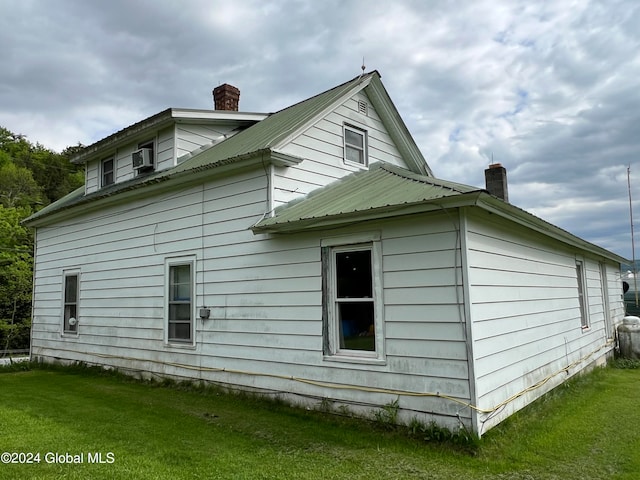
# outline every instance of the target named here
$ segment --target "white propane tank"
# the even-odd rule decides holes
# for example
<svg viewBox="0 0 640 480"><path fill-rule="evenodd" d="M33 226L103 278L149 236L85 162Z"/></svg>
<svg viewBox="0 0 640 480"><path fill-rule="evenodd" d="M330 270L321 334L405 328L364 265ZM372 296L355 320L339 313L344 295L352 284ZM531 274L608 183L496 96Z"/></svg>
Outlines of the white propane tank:
<svg viewBox="0 0 640 480"><path fill-rule="evenodd" d="M640 359L640 318L636 316L625 316L621 325L617 327L618 334L620 353L623 358L632 359Z"/></svg>

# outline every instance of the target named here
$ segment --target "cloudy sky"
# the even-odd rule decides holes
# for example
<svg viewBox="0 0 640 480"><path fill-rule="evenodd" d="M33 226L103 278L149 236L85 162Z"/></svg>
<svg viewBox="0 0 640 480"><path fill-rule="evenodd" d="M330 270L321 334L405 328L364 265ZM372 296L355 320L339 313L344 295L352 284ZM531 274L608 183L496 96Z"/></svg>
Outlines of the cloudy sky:
<svg viewBox="0 0 640 480"><path fill-rule="evenodd" d="M56 151L79 142L86 145L168 107L212 109L211 88L229 82L241 89L240 110L271 113L358 76L364 58L367 71L378 70L390 95L437 177L483 187L483 171L493 159L508 168L510 202L590 241L630 258L631 248L627 170L630 166L635 223L640 226L640 3L635 0L570 1L498 0L450 1L428 0L290 0L175 0L0 0L0 125Z"/></svg>

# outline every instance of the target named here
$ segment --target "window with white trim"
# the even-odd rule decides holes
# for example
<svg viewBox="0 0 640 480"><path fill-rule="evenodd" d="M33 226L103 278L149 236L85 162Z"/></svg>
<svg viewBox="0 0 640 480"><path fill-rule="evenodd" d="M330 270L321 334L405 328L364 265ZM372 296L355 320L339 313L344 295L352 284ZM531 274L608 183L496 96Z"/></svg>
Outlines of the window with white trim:
<svg viewBox="0 0 640 480"><path fill-rule="evenodd" d="M343 127L344 147L344 158L345 162L364 166L368 166L367 149L367 136L366 131L345 124Z"/></svg>
<svg viewBox="0 0 640 480"><path fill-rule="evenodd" d="M115 165L114 158L110 157L102 160L101 165L101 186L104 187L113 184L115 180Z"/></svg>
<svg viewBox="0 0 640 480"><path fill-rule="evenodd" d="M166 337L168 343L194 344L194 294L195 290L194 279L194 263L193 259L174 259L168 261L166 266L167 282L167 290L166 319L167 333Z"/></svg>
<svg viewBox="0 0 640 480"><path fill-rule="evenodd" d="M613 338L613 328L611 318L608 284L607 275L607 265L602 261L599 265L601 288L602 295L603 313L605 325L605 331L607 335L607 338Z"/></svg>
<svg viewBox="0 0 640 480"><path fill-rule="evenodd" d="M63 273L63 316L62 321L64 334L77 334L78 328L78 315L79 293L79 271L69 271Z"/></svg>
<svg viewBox="0 0 640 480"><path fill-rule="evenodd" d="M147 167L141 168L137 170L137 174L141 174L141 173L153 171L156 167L156 150L155 146L156 142L155 138L141 142L139 142L137 146L138 149L148 149L151 160L151 165Z"/></svg>
<svg viewBox="0 0 640 480"><path fill-rule="evenodd" d="M586 285L586 278L584 266L584 261L576 259L576 270L578 293L579 305L580 309L581 325L582 328L585 329L589 328L588 315L589 317L588 309L588 305Z"/></svg>
<svg viewBox="0 0 640 480"><path fill-rule="evenodd" d="M324 326L324 345L325 355L381 359L383 355L382 320L382 300L380 278L379 241L349 245L326 246L322 248L323 266L323 306Z"/></svg>

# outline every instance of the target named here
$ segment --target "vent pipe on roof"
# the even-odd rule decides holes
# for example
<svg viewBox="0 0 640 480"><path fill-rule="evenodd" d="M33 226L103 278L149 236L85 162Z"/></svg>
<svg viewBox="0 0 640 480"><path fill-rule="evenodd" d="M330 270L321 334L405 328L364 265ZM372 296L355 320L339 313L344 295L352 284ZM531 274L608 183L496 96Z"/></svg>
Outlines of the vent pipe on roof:
<svg viewBox="0 0 640 480"><path fill-rule="evenodd" d="M489 165L489 166L485 171L486 190L491 194L507 202L508 202L508 195L507 176L506 169L499 163Z"/></svg>
<svg viewBox="0 0 640 480"><path fill-rule="evenodd" d="M215 110L238 111L239 105L240 89L226 83L217 87L213 90L213 94Z"/></svg>

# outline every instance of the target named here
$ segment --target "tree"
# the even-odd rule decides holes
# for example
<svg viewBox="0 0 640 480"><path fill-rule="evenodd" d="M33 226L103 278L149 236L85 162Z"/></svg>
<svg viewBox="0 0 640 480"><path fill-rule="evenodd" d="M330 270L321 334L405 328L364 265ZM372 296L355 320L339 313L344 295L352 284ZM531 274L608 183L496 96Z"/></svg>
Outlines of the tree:
<svg viewBox="0 0 640 480"><path fill-rule="evenodd" d="M42 189L34 179L30 170L16 166L13 162L8 162L0 167L0 204L6 207L26 207L35 204L43 204L43 195Z"/></svg>
<svg viewBox="0 0 640 480"><path fill-rule="evenodd" d="M32 269L33 261L32 257L33 239L31 232L19 222L31 212L29 208L4 207L0 204L0 350L11 348L27 348L29 344L29 331L31 311L32 277Z"/></svg>
<svg viewBox="0 0 640 480"><path fill-rule="evenodd" d="M29 346L33 268L33 239L32 232L20 222L42 206L60 198L83 184L84 175L80 167L69 162L69 158L84 147L80 145L69 147L60 154L52 151L39 144L31 144L24 135L14 133L0 126L0 351L10 348L23 349Z"/></svg>

